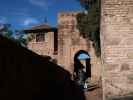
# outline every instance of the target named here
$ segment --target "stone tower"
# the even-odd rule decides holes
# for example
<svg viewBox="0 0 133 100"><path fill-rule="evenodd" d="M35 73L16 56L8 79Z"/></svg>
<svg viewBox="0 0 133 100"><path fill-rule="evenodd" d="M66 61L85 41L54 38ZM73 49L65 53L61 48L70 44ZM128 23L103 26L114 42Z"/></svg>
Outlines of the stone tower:
<svg viewBox="0 0 133 100"><path fill-rule="evenodd" d="M91 59L91 69L92 79L98 80L100 78L101 74L101 68L100 61L96 56L93 49L91 41L90 41L86 39L81 36L79 31L76 26L77 26L77 20L76 15L77 17L78 12L61 12L63 13L59 13L58 18L58 64L59 64L68 71L72 74L73 74L74 66L74 58L77 52L80 52L78 51L82 50L86 52L90 55Z"/></svg>
<svg viewBox="0 0 133 100"><path fill-rule="evenodd" d="M104 99L106 100L110 100L110 98L113 98L117 96L122 96L129 95L133 93L133 0L101 0L101 40L103 65L103 87ZM124 100L126 99L121 99Z"/></svg>

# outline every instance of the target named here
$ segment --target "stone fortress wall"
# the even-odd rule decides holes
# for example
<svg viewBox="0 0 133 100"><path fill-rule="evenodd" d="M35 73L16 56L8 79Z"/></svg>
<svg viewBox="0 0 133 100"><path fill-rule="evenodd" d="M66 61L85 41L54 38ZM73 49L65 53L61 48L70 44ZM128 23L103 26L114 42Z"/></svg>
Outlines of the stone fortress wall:
<svg viewBox="0 0 133 100"><path fill-rule="evenodd" d="M62 12L58 14L58 27L57 25L58 33L58 52L56 56L54 53L54 34L53 32L45 33L45 41L43 42L36 42L35 37L30 43L29 41L28 48L31 50L39 54L40 55L47 55L52 57L53 58L57 59L57 63L63 67L65 69L71 73L71 75L73 75L74 67L74 57L78 51L82 50L87 51L91 58L91 70L92 78L94 81L98 81L101 75L101 65L100 61L96 56L94 52L94 47L93 49L92 45L91 41L90 41L86 39L81 36L79 31L76 26L77 26L77 21L76 17L78 13L79 12ZM32 33L35 34L37 33Z"/></svg>
<svg viewBox="0 0 133 100"><path fill-rule="evenodd" d="M103 80L103 87L104 99L107 100L116 96L124 96L132 94L133 96L133 0L101 0L101 40L103 65L103 72L102 70L103 76L102 74ZM126 100L124 99L123 99L121 100Z"/></svg>
<svg viewBox="0 0 133 100"><path fill-rule="evenodd" d="M77 20L76 15L77 17L78 12L61 12L63 13L59 13L58 18L58 44L59 42L58 47L58 64L59 64L63 65L66 70L67 70L72 74L73 74L74 64L74 57L77 52L81 50L87 51L91 58L91 67L92 79L97 80L100 78L101 74L101 64L100 59L97 58L94 52L94 49L92 45L92 42L86 39L81 36L79 30L77 28Z"/></svg>

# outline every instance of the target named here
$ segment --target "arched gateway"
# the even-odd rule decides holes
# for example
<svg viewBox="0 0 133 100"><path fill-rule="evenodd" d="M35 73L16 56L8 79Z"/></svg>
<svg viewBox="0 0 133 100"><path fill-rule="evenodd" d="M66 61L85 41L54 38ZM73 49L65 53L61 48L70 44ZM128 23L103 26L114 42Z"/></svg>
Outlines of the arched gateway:
<svg viewBox="0 0 133 100"><path fill-rule="evenodd" d="M89 53L83 50L81 50L77 52L74 57L74 80L78 82L80 84L84 83L83 84L84 86L85 81L89 78L91 78L91 66L90 61L91 59L89 54L87 54Z"/></svg>
<svg viewBox="0 0 133 100"><path fill-rule="evenodd" d="M83 50L81 50L77 52L74 57L74 73L76 73L76 77L78 77L78 73L80 69L81 70L82 69L86 74L87 79L89 77L91 77L91 68L90 59L91 59L89 54L87 54L89 53Z"/></svg>

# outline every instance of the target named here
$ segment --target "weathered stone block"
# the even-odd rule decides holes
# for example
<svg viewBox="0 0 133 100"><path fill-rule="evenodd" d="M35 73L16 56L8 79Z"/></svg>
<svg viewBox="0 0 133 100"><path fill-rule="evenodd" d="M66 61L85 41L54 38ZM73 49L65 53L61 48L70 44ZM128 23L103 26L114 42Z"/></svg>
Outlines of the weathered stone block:
<svg viewBox="0 0 133 100"><path fill-rule="evenodd" d="M118 68L119 65L117 64L107 64L105 68L106 71L112 71Z"/></svg>
<svg viewBox="0 0 133 100"><path fill-rule="evenodd" d="M118 97L120 96L114 97L112 97L107 100L133 100L133 95L129 96L124 96Z"/></svg>
<svg viewBox="0 0 133 100"><path fill-rule="evenodd" d="M113 39L108 38L108 42L106 42L106 45L119 45L121 41L121 38L111 38Z"/></svg>
<svg viewBox="0 0 133 100"><path fill-rule="evenodd" d="M133 59L133 52L129 52L127 55L128 59Z"/></svg>
<svg viewBox="0 0 133 100"><path fill-rule="evenodd" d="M121 65L121 71L125 71L130 70L129 65L130 64L124 63Z"/></svg>
<svg viewBox="0 0 133 100"><path fill-rule="evenodd" d="M133 81L133 74L130 74L126 77L130 80Z"/></svg>

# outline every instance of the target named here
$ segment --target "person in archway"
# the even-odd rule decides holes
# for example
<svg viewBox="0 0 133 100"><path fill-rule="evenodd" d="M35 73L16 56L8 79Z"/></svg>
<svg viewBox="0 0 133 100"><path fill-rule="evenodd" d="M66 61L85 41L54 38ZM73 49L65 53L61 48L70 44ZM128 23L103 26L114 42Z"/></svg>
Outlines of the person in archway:
<svg viewBox="0 0 133 100"><path fill-rule="evenodd" d="M84 71L85 66L78 60L75 62L74 72L75 74L75 80L78 85L83 89L84 88L85 80L87 79L86 72L87 71Z"/></svg>
<svg viewBox="0 0 133 100"><path fill-rule="evenodd" d="M79 84L81 88L84 88L85 82L88 77L91 77L91 69L90 60L90 56L87 54L83 52L81 53L80 53L77 55L76 56L74 60L74 72L75 80L78 84L78 86Z"/></svg>

